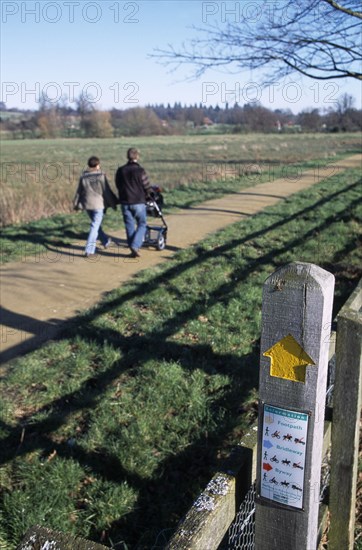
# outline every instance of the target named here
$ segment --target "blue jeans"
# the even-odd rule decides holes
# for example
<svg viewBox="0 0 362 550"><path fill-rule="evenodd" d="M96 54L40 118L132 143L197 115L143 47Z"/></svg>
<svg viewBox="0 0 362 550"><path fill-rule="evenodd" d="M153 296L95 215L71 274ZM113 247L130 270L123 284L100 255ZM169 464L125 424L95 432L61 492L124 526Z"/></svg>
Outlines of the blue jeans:
<svg viewBox="0 0 362 550"><path fill-rule="evenodd" d="M127 236L127 243L129 247L138 250L142 246L146 230L146 225L147 221L146 216L146 204L132 204L130 205L122 204L121 208Z"/></svg>
<svg viewBox="0 0 362 550"><path fill-rule="evenodd" d="M96 244L98 237L104 246L107 242L108 239L101 226L104 214L103 209L98 209L96 210L88 210L86 211L91 221L90 228L86 245L85 252L87 254L94 254L96 250Z"/></svg>

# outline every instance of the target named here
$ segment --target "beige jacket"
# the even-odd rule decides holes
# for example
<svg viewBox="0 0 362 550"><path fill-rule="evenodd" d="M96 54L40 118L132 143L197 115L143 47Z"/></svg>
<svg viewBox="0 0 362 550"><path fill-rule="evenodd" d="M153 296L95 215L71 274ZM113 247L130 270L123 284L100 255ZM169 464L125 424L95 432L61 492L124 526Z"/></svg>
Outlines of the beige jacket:
<svg viewBox="0 0 362 550"><path fill-rule="evenodd" d="M103 172L95 170L87 170L81 175L76 193L73 202L74 209L79 210L96 210L105 209L109 207L115 209L118 202L117 198L111 189L105 174Z"/></svg>

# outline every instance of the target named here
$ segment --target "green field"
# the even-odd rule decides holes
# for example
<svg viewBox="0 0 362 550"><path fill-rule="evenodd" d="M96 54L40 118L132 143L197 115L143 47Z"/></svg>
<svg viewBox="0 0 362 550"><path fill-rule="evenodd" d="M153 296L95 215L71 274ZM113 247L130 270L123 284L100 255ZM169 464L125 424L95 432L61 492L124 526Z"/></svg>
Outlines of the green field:
<svg viewBox="0 0 362 550"><path fill-rule="evenodd" d="M189 249L178 252L167 264L142 272L127 284L113 291L98 305L72 321L58 340L2 367L0 383L0 432L3 442L0 451L0 549L14 550L26 529L35 523L99 541L117 550L163 549L177 524L201 490L256 417L262 283L279 266L295 260L315 263L336 274L334 316L362 276L362 221L361 178L358 170L350 170L321 182L244 221L238 222ZM236 147L235 152L221 162L221 166L258 160L240 147L263 144L263 160L280 169L289 163L304 166L334 161L339 155L357 153L358 135L344 136L289 136L284 147L278 136L262 136L226 138L226 147ZM250 185L255 175L197 183L187 171L191 183L175 190L170 186L166 194L168 206L180 207L201 197L218 194L235 186ZM9 244L38 232L39 243L51 233L63 243L65 223L72 233L80 217L64 215L22 226L5 228L3 240ZM157 159L145 155L166 147L168 166L177 165L177 149L186 138L171 138L168 152L165 139L136 140L151 174ZM188 165L194 169L202 155L191 138L188 144ZM221 147L220 137L199 138L205 148ZM87 158L89 141L74 141ZM109 141L114 147L113 155L120 146L118 141ZM228 150L212 149L215 155ZM322 137L336 140L328 143Z"/></svg>
<svg viewBox="0 0 362 550"><path fill-rule="evenodd" d="M336 160L342 154L350 154L360 150L361 138L360 134L236 135L209 135L136 138L102 139L15 140L1 142L2 161L1 172L0 226L32 221L62 213L69 213L80 172L85 168L88 157L95 154L101 158L103 170L107 173L112 185L116 168L125 162L126 152L129 146L137 146L141 152L141 161L149 173L152 182L160 185L167 191L176 187L216 180L223 183L230 180L237 184L246 179L245 174L255 163L262 169L264 178L276 177L279 171L290 165L299 166L313 160L326 163ZM257 180L250 176L248 184Z"/></svg>

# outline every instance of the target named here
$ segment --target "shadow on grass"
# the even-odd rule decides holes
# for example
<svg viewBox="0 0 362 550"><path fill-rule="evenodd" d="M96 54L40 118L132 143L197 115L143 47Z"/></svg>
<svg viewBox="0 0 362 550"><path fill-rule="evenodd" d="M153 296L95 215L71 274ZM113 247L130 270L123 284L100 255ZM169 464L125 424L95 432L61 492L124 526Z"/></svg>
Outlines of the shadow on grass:
<svg viewBox="0 0 362 550"><path fill-rule="evenodd" d="M46 255L47 251L67 254L70 251L74 256L77 250L83 254L89 231L89 218L79 214L79 219L72 217L69 221L69 215L63 217L59 216L52 217L23 225L19 227L15 226L11 226L3 228L0 242L2 259L4 262L9 261L25 261L30 256L37 256ZM121 245L124 241L121 239L117 238L118 244ZM119 228L122 227L121 217L119 219ZM16 253L12 254L14 246L16 249ZM112 238L112 234L108 235Z"/></svg>
<svg viewBox="0 0 362 550"><path fill-rule="evenodd" d="M253 239L267 235L269 231L281 228L298 216L302 218L315 209L324 205L349 190L355 189L361 182L356 182L322 199L315 203L242 238L231 240L214 250L206 251L201 247L196 248L197 254L190 260L182 264L175 265L120 297L110 298L85 315L75 319L67 325L64 336L78 336L87 342L98 343L101 347L106 343L122 350L125 356L106 371L89 379L75 392L65 395L49 404L36 413L48 412L48 418L34 422L31 414L22 416L16 429L6 425L2 427L8 434L4 440L0 453L0 463L4 464L16 457L23 457L36 450L40 451L46 455L55 450L59 456L74 459L94 473L114 482L126 481L138 490L139 496L135 510L112 524L106 535L114 541L127 539L134 549L162 548L179 518L187 511L200 487L206 484L215 466L215 450L219 448L228 432L234 427L233 414L228 415L211 433L194 439L186 449L165 459L150 480L125 471L117 458L105 449L100 453L85 451L80 445L54 441L52 433L66 423L68 417L76 412L87 410L95 406L101 395L121 373L146 360L170 360L178 362L183 369L191 371L195 368L228 374L231 380L229 391L212 406L215 410L227 404L229 411L235 413L239 404L247 397L251 389L257 385L259 350L256 342L250 353L241 357L233 354L216 354L209 345L194 345L189 350L186 345L166 340L187 322L204 313L205 305L204 297L197 298L188 309L167 319L162 326L146 335L125 336L114 330L91 326L92 322L100 316L123 306L130 300L141 298L160 284L169 283L172 279L212 258L233 254L234 248ZM286 242L255 259L250 259L246 265L235 268L229 281L219 286L208 298L208 308L215 304L227 303L235 285L235 280L246 281L251 274L264 266L280 267L279 257L289 250L302 244L340 219L348 218L348 211L320 220L296 237L287 238ZM102 539L102 533L94 530L91 537L98 541ZM348 210L362 202L360 197L349 204ZM168 530L157 539L163 526ZM355 241L349 245L351 251L356 245ZM24 426L27 434L22 437Z"/></svg>
<svg viewBox="0 0 362 550"><path fill-rule="evenodd" d="M66 239L76 240L77 239L86 239L88 234L86 230L75 231L73 222L69 222L65 223L61 220L58 226L50 228L46 220L43 224L42 221L30 223L25 226L21 226L21 233L12 227L4 229L3 237L15 243L19 241L19 238L26 243L47 245L47 244L55 246L59 245L63 245ZM54 218L55 221L59 218Z"/></svg>
<svg viewBox="0 0 362 550"><path fill-rule="evenodd" d="M241 358L230 355L215 356L209 346L197 346L192 349L192 359L185 352L185 346L171 343L155 351L154 342L148 338L146 343L141 337L135 348L143 350L139 352L130 347L131 359L119 362L106 372L86 382L78 392L68 394L39 410L40 415L48 410L54 411L46 420L35 422L30 416L21 418L21 425L3 440L1 459L2 465L15 457L25 457L36 451L40 451L45 460L56 452L58 457L75 460L91 475L95 475L105 480L121 484L125 481L137 491L139 496L134 511L110 525L107 529L107 539L114 541L122 539L126 540L129 548L157 548L154 543L160 530L165 526L172 532L181 516L185 513L195 497L198 487L206 485L216 465L215 460L216 451L221 447L225 433L234 427L235 420L230 417L218 426L213 432L191 442L185 450L176 454L171 454L153 474L151 479L142 477L125 470L120 460L106 449L99 448L95 451L87 451L78 443L60 442L51 435L66 422L67 417L81 410L85 412L95 406L100 396L119 375L132 366L134 362L141 363L146 358L170 357L186 370L200 368L201 361L210 365L210 369L221 368L226 364L228 371L244 371L243 377L238 376L238 383L234 383L228 395L213 403L214 410L234 404L235 410L257 383L258 371L256 367L259 353L256 345L253 352ZM104 533L94 529L90 536L92 540L100 542ZM100 339L106 336L101 330ZM114 333L113 340L118 337ZM112 432L107 435L112 438ZM240 386L241 378L244 382Z"/></svg>
<svg viewBox="0 0 362 550"><path fill-rule="evenodd" d="M351 189L357 188L360 184L360 180L332 194L322 198L314 204L297 212L291 216L287 216L283 219L272 224L266 228L248 235L242 239L232 241L214 251L208 252L202 251L202 255L180 265L170 268L149 283L144 283L126 295L123 300L127 301L150 291L161 283L167 281L215 255L226 254L235 247L262 236L273 230L280 228L297 217L302 217L319 207L321 207ZM4 362L19 355L27 352L49 339L54 338L59 330L65 326L77 328L80 321L76 318L71 320L65 325L63 321L59 322L40 322L34 319L34 337L0 354L1 361ZM12 311L4 312L2 323L12 331L23 327L23 319ZM92 315L100 315L120 305L112 302L107 302L92 311ZM319 226L314 226L305 239L312 236L314 232L321 230L337 219L332 215L326 222ZM289 248L300 243L296 242L287 247L270 254L266 260L266 264L275 257ZM114 252L102 252L108 255L118 256L123 253L118 250ZM60 249L49 246L51 252L58 253ZM25 323L30 327L32 318L28 318ZM257 265L262 265L262 259L258 259ZM59 253L69 254L66 249ZM73 245L76 250L78 245Z"/></svg>

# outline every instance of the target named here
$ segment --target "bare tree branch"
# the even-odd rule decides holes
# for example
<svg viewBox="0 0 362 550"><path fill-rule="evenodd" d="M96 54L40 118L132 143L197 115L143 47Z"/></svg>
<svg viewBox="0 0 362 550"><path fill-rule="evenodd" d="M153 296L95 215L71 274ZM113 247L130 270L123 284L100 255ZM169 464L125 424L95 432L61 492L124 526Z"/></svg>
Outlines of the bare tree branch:
<svg viewBox="0 0 362 550"><path fill-rule="evenodd" d="M323 0L327 3L333 7L333 8L338 10L349 15L362 19L362 12L358 12L358 11L343 7L339 3L334 0Z"/></svg>
<svg viewBox="0 0 362 550"><path fill-rule="evenodd" d="M362 58L360 18L362 14L358 9L360 2L356 0L306 0L302 3L288 0L281 5L277 2L272 5L274 11L270 12L270 1L264 2L260 19L208 24L201 28L194 28L198 37L187 45L178 50L171 46L164 50L157 50L153 56L165 64L178 67L182 64L188 64L194 67L194 77L199 77L209 68L225 68L238 71L260 69L265 69L264 82L270 83L296 72L318 80L338 79L347 77L362 80L361 64Z"/></svg>

